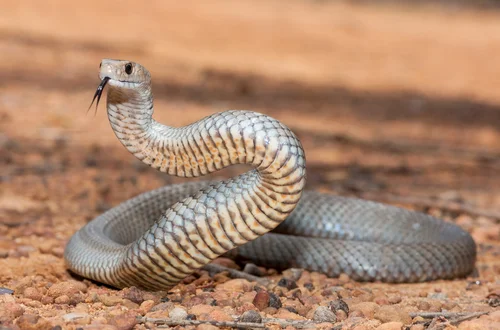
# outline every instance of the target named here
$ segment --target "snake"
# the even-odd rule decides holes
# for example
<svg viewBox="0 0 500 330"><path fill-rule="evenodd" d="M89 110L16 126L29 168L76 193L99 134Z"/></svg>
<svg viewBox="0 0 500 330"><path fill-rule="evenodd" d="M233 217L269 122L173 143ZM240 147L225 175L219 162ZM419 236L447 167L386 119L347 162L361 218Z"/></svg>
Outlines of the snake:
<svg viewBox="0 0 500 330"><path fill-rule="evenodd" d="M471 235L456 224L433 217L425 213L371 201L306 190L306 162L304 149L296 135L286 126L272 117L254 111L234 110L216 113L183 127L167 126L153 119L154 112L151 73L143 66L132 61L103 59L99 67L100 82L91 104L97 99L97 107L104 89L107 85L107 114L111 127L121 144L138 159L153 168L169 175L186 178L201 177L232 165L245 164L252 168L243 174L221 181L189 181L185 183L168 185L136 196L104 212L77 231L70 239L65 249L64 256L67 267L72 273L118 288L134 286L151 291L168 290L219 256L228 256L276 269L301 268L335 277L345 274L355 281L418 282L465 277L473 271L476 258L476 245Z"/></svg>

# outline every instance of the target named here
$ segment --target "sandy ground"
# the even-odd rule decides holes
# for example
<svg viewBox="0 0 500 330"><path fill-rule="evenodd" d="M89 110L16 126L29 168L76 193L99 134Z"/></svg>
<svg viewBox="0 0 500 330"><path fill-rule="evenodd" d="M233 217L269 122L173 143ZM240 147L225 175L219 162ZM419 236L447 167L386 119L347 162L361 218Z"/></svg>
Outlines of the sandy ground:
<svg viewBox="0 0 500 330"><path fill-rule="evenodd" d="M152 323L136 324L136 316L209 320L231 320L252 309L263 317L296 320L318 320L318 307L327 306L337 319L320 326L337 329L456 329L500 329L500 143L500 62L495 59L500 50L500 12L458 7L419 7L375 6L323 1L216 1L206 2L151 1L147 6L119 1L86 1L75 5L65 1L26 1L4 2L0 14L0 287L0 326L17 329L142 329L154 327ZM308 188L393 202L406 197L404 206L435 214L470 231L478 244L477 272L473 278L408 285L353 282L347 278L327 279L319 274L266 271L276 284L284 277L296 282L298 288L278 286L265 290L245 280L231 280L224 273L211 278L203 271L166 293L148 293L133 289L115 290L68 274L62 256L66 242L75 231L101 212L139 193L180 180L164 176L140 164L115 140L102 105L95 115L85 113L98 82L97 69L101 58L122 58L141 62L153 73L157 120L177 127L224 109L251 109L271 115L291 127L303 142L308 160ZM479 318L453 323L414 316L426 312L459 313L489 312ZM238 170L228 169L214 176L223 179Z"/></svg>

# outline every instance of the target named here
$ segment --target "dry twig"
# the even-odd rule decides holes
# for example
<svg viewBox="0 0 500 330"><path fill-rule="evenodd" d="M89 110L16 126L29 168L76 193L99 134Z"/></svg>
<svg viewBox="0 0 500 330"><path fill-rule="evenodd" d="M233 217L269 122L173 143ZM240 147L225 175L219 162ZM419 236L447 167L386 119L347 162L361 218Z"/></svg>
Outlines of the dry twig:
<svg viewBox="0 0 500 330"><path fill-rule="evenodd" d="M418 313L410 313L410 317L414 318L415 317L419 316L425 319L432 319L429 325L428 329L438 330L442 328L441 327L447 325L445 324L457 325L462 322L488 314L490 312L457 313L455 312L422 312ZM437 323L440 321L445 323Z"/></svg>
<svg viewBox="0 0 500 330"><path fill-rule="evenodd" d="M197 320L174 320L167 318L155 318L139 317L137 322L144 323L150 322L160 327L181 326L208 324L220 327L225 327L249 329L254 328L264 328L271 324L276 324L283 328L290 326L300 329L315 325L321 323L306 320L302 321L298 320L292 320L273 318L264 318L261 323L251 322L229 321L219 321Z"/></svg>
<svg viewBox="0 0 500 330"><path fill-rule="evenodd" d="M231 278L240 278L245 279L251 282L256 282L264 286L268 286L271 282L268 279L249 274L238 270L233 269L213 263L211 263L202 267L202 269L207 271L212 274L213 273L228 272Z"/></svg>

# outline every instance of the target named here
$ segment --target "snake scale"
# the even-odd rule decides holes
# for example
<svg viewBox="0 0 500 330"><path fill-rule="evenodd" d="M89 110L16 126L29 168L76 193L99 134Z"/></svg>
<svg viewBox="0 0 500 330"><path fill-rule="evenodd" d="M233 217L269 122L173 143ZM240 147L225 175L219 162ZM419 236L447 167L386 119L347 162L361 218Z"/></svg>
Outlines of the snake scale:
<svg viewBox="0 0 500 330"><path fill-rule="evenodd" d="M476 256L476 246L470 235L455 225L424 214L378 203L314 192L303 191L306 173L304 152L295 134L276 119L252 111L228 111L214 114L185 127L170 127L153 120L153 99L150 73L137 62L104 59L98 69L101 82L94 96L98 104L104 88L108 84L107 111L112 129L119 140L134 156L157 170L180 177L196 177L208 174L234 164L250 164L253 170L221 182L193 182L168 186L144 193L117 206L100 215L73 235L65 249L65 260L70 270L79 275L119 288L135 286L150 290L162 290L170 288L187 276L217 257L226 253L255 262L260 265L281 269L295 267L321 272L334 277L344 272L357 281L416 282L465 276L473 270Z"/></svg>

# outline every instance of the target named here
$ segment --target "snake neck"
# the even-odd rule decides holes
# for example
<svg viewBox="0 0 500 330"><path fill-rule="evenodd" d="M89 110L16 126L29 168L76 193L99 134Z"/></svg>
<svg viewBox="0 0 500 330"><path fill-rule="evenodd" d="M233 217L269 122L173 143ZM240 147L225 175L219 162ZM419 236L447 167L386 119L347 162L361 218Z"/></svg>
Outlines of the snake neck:
<svg viewBox="0 0 500 330"><path fill-rule="evenodd" d="M107 107L108 118L115 134L121 143L133 154L142 161L148 156L147 150L148 142L154 135L154 127L160 125L152 118L153 112L153 97L150 85L145 85L141 84L133 88L110 86L108 90Z"/></svg>
<svg viewBox="0 0 500 330"><path fill-rule="evenodd" d="M162 172L181 177L196 177L208 174L234 164L250 164L257 169L258 175L283 187L285 182L297 183L305 180L305 159L300 142L290 130L278 121L266 115L248 111L229 111L212 115L188 126L176 128L161 124L153 119L153 96L150 84L137 84L133 88L112 86L108 89L107 106L108 117L113 131L123 145L141 161Z"/></svg>

